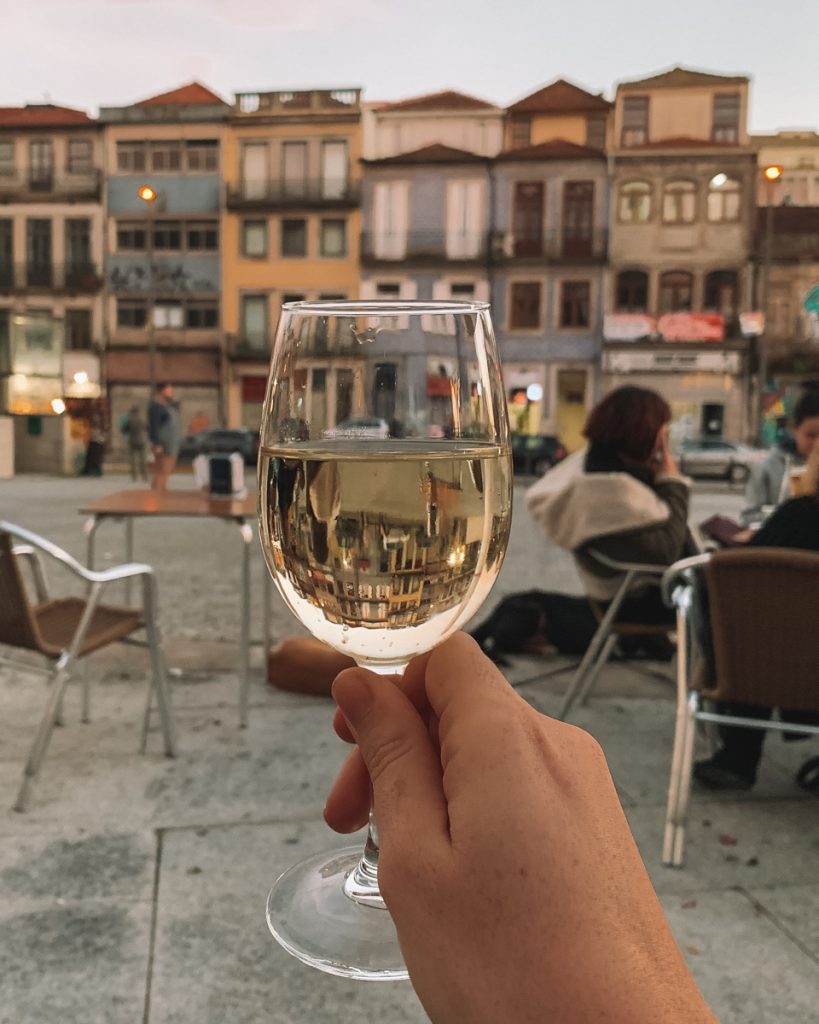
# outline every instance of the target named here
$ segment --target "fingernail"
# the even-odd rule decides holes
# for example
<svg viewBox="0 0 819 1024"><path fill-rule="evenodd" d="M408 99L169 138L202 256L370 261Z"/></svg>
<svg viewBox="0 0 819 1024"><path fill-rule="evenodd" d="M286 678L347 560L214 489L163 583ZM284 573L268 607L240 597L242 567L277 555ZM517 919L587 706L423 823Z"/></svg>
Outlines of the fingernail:
<svg viewBox="0 0 819 1024"><path fill-rule="evenodd" d="M360 674L351 672L340 677L335 681L332 687L332 696L351 728L356 728L373 703L373 696L369 681Z"/></svg>

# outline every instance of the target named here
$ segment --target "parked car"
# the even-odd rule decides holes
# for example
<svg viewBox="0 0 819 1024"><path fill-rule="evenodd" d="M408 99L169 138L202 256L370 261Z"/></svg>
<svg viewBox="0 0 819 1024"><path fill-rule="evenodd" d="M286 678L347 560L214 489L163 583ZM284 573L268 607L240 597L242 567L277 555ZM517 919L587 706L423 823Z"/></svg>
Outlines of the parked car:
<svg viewBox="0 0 819 1024"><path fill-rule="evenodd" d="M339 422L335 427L326 429L323 433L324 438L339 438L386 439L390 433L389 425L386 420L375 417L354 417Z"/></svg>
<svg viewBox="0 0 819 1024"><path fill-rule="evenodd" d="M514 472L522 474L532 474L541 476L558 462L565 458L568 453L561 441L555 435L535 434L512 434L512 450Z"/></svg>
<svg viewBox="0 0 819 1024"><path fill-rule="evenodd" d="M681 472L694 478L721 478L736 483L744 482L748 478L752 464L765 459L767 450L742 443L719 438L703 438L684 441L680 452L679 463Z"/></svg>
<svg viewBox="0 0 819 1024"><path fill-rule="evenodd" d="M181 443L178 459L180 462L191 461L200 454L227 454L238 451L242 455L246 465L256 465L259 445L259 436L258 432L243 428L224 428L214 427L186 436Z"/></svg>

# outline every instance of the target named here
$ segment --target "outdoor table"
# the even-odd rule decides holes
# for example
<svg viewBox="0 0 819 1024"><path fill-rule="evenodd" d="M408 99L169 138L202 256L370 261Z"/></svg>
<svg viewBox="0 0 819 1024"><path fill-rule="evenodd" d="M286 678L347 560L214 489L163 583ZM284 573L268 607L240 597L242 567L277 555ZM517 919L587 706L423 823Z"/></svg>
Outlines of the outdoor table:
<svg viewBox="0 0 819 1024"><path fill-rule="evenodd" d="M257 504L255 492L243 498L217 498L200 491L157 491L145 489L121 490L79 508L80 513L88 515L84 528L87 539L87 565L93 569L95 532L105 520L125 521L126 562L134 559L133 528L134 520L140 518L199 518L216 519L235 524L242 540L241 579L241 624L239 678L239 720L242 727L246 726L249 689L250 621L250 546L253 540L253 530L250 524L257 517ZM269 648L270 632L270 577L265 568L262 641L266 652Z"/></svg>

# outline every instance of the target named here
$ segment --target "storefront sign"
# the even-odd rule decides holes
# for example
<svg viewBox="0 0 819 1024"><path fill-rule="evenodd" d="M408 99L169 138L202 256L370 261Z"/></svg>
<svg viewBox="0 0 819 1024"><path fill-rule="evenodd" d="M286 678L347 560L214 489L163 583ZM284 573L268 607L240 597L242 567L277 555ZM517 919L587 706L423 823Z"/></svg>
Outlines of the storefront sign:
<svg viewBox="0 0 819 1024"><path fill-rule="evenodd" d="M603 333L606 341L634 342L649 338L656 333L656 319L645 314L615 313L605 315Z"/></svg>
<svg viewBox="0 0 819 1024"><path fill-rule="evenodd" d="M658 331L663 341L670 342L720 342L724 340L724 320L721 314L715 313L700 313L678 312L663 315L658 322Z"/></svg>
<svg viewBox="0 0 819 1024"><path fill-rule="evenodd" d="M739 314L740 332L743 337L759 337L765 332L765 314L761 311L751 311Z"/></svg>

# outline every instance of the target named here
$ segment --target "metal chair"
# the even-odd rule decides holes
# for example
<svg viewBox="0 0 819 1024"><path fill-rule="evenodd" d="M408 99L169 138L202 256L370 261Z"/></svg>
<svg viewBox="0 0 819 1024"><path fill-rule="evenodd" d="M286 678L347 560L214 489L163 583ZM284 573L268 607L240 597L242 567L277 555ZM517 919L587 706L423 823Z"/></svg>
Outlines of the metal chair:
<svg viewBox="0 0 819 1024"><path fill-rule="evenodd" d="M74 663L116 641L149 647L151 674L142 726L140 750L145 752L154 687L157 695L166 755L176 756L175 732L165 668L156 621L156 583L152 568L143 564L127 564L97 572L88 570L62 549L30 531L5 521L0 521L0 644L37 653L50 663L51 687L47 703L25 766L23 781L13 809L21 812L26 809L32 784L42 764L54 725L60 722L63 697ZM85 583L88 589L85 597L50 598L39 552L50 556ZM133 578L142 578L143 598L141 609L125 608L99 603L102 588L109 584ZM19 558L31 565L36 603L32 603L20 569ZM88 675L83 679L82 720L88 722L90 708ZM132 633L145 630L146 641L133 640ZM38 669L36 665L24 663L26 670Z"/></svg>
<svg viewBox="0 0 819 1024"><path fill-rule="evenodd" d="M625 599L639 590L647 583L659 584L668 566L662 566L616 561L590 548L586 553L606 569L622 574L622 581L611 603L606 607L602 602L589 598L592 609L598 621L598 627L579 665L565 694L558 718L564 722L576 701L585 704L603 666L607 663L618 637L657 635L667 636L673 628L665 625L616 622L616 617Z"/></svg>
<svg viewBox="0 0 819 1024"><path fill-rule="evenodd" d="M677 673L677 706L662 859L664 865L679 867L683 861L696 723L701 722L819 735L819 727L723 714L711 707L711 701L745 703L769 708L819 712L816 627L816 612L819 607L819 554L795 550L759 547L721 550L680 561L666 571L662 584L664 597L677 611L678 650ZM710 622L714 653L716 681L709 678L702 661L691 656L696 649L691 625L696 573L704 573L710 609Z"/></svg>

